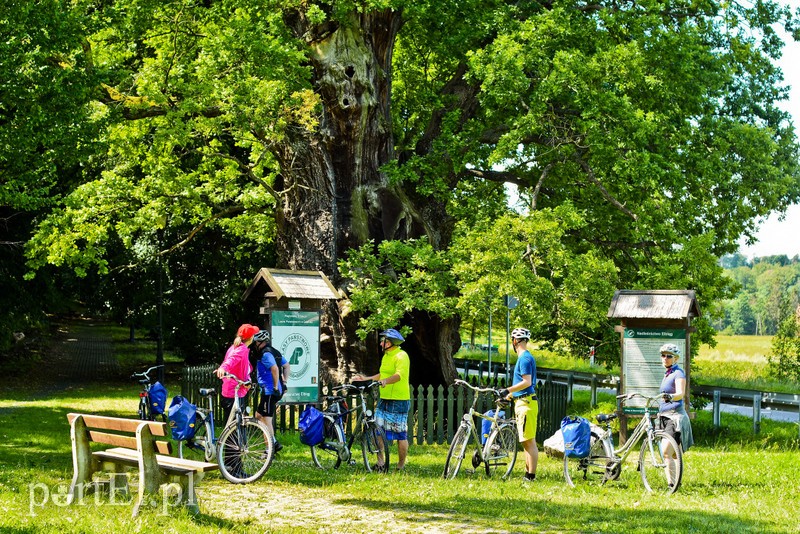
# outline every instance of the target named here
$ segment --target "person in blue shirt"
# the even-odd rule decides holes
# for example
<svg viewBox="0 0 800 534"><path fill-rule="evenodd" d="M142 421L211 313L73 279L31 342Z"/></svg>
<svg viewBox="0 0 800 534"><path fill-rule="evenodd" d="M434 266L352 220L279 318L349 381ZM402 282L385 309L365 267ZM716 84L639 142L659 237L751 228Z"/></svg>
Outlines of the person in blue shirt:
<svg viewBox="0 0 800 534"><path fill-rule="evenodd" d="M287 378L285 370L288 366L288 362L277 349L270 346L271 337L268 331L262 329L253 337L254 343L254 348L257 358L255 367L257 372L257 381L261 391L261 395L256 411L256 418L266 426L275 445L275 453L284 447L276 439L274 432L273 419L275 415L278 402L285 392L285 379Z"/></svg>
<svg viewBox="0 0 800 534"><path fill-rule="evenodd" d="M499 390L498 395L505 398L511 395L515 402L515 414L518 432L518 438L524 449L526 469L523 481L530 482L535 480L538 461L538 449L535 437L537 428L538 410L538 403L536 395L536 363L534 357L526 347L531 335L529 330L522 328L516 328L511 333L512 345L518 356L514 369L513 382L507 389Z"/></svg>

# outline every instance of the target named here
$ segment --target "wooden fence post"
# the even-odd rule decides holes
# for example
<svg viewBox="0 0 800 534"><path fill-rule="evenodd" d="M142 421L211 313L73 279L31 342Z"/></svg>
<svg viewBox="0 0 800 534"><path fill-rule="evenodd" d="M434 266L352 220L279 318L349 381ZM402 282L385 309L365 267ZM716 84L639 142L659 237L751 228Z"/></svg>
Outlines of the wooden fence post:
<svg viewBox="0 0 800 534"><path fill-rule="evenodd" d="M417 444L419 445L423 444L424 432L424 414L423 410L425 405L424 402L424 387L420 385L417 389Z"/></svg>
<svg viewBox="0 0 800 534"><path fill-rule="evenodd" d="M442 444L444 440L444 420L445 416L444 405L444 389L440 384L437 389L437 409L438 413L436 442L439 444Z"/></svg>
<svg viewBox="0 0 800 534"><path fill-rule="evenodd" d="M570 403L573 401L574 374L570 372L568 375L567 380L567 402Z"/></svg>

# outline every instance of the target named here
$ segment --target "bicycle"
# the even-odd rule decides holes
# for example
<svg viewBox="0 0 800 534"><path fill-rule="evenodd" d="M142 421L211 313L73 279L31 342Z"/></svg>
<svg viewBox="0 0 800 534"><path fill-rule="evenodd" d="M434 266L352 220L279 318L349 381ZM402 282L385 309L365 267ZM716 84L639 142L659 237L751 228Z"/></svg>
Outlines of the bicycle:
<svg viewBox="0 0 800 534"><path fill-rule="evenodd" d="M210 461L216 456L220 471L225 479L233 483L249 483L260 479L269 468L274 452L273 444L267 428L255 418L247 415L237 392L243 387L249 387L252 382L239 380L236 376L226 373L223 377L236 380L233 405L231 413L219 438L215 438L215 428L213 416L213 402L211 396L216 391L212 389L199 389L200 394L208 400L208 409L198 408L198 414L202 419L202 425L191 439L179 442L179 457L190 458L194 455L201 456L206 461Z"/></svg>
<svg viewBox="0 0 800 534"><path fill-rule="evenodd" d="M470 440L475 439L476 449L472 457L472 466L476 471L483 462L487 476L491 476L500 468L503 472L502 479L506 478L512 473L518 450L518 435L515 417L505 418L500 416L501 409L508 409L512 406L510 401L499 397L495 399L495 409L493 414L489 416L475 410L480 393L491 393L497 396L497 391L490 388L481 388L475 387L464 381L456 379L453 383L465 386L473 390L475 394L469 411L465 413L452 441L448 452L443 474L443 479L454 479L458 473L465 457ZM491 422L491 429L484 445L482 447L480 436L475 423L475 417Z"/></svg>
<svg viewBox="0 0 800 534"><path fill-rule="evenodd" d="M152 386L152 382L149 376L150 372L163 366L163 364L151 367L142 373L133 373L130 378L138 381L142 388L142 390L139 394L138 416L140 420L155 420L151 409L150 400L150 390ZM166 412L164 412L159 416L163 422L167 422Z"/></svg>
<svg viewBox="0 0 800 534"><path fill-rule="evenodd" d="M639 453L638 466L643 484L649 492L671 494L678 490L682 480L683 468L682 449L673 437L657 428L656 423L658 416L658 402L663 396L648 397L638 393L617 396L622 404L634 398L645 399L644 415L626 441L619 449L615 449L609 423L619 416L619 412L608 414L597 414L596 421L605 427L599 432L594 429L591 433L589 455L585 458L574 458L564 457L564 473L567 483L573 487L582 482L598 482L602 484L620 477L623 464L638 442L643 440Z"/></svg>
<svg viewBox="0 0 800 534"><path fill-rule="evenodd" d="M365 395L367 391L378 385L378 382L371 381L358 384L346 384L334 387L332 391L355 391L359 397L358 406L348 409L345 397L340 395L326 396L325 400L329 407L323 412L324 418L323 442L311 447L312 460L319 469L337 469L344 462L354 466L356 462L352 457L352 448L355 442L360 443L364 467L369 472L387 472L390 464L389 444L383 429L376 424L373 412L367 408ZM357 411L358 415L353 431L347 439L345 425L347 415Z"/></svg>

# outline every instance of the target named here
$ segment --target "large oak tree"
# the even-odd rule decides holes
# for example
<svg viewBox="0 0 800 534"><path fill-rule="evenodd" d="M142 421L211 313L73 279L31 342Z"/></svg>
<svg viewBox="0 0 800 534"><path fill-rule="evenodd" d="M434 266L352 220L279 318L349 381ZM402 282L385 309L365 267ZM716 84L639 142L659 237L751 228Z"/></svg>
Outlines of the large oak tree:
<svg viewBox="0 0 800 534"><path fill-rule="evenodd" d="M102 165L44 221L28 249L33 269L46 263L108 269L110 237L132 250L166 225L175 239L160 252L167 253L211 228L276 249L278 267L323 270L356 298L328 307L324 353L331 367L345 372L367 365L367 344L355 336L356 329L402 324L414 330L408 344L422 383L451 380L461 317L475 316L509 292L524 302L514 314L545 339L595 342L605 334L602 318L614 287L693 288L711 305L727 291L713 257L735 251L738 237L753 235L757 218L799 200L796 136L786 114L775 106L786 94L772 61L782 47L772 25L789 20L789 14L772 2L720 2L709 0L574 1L412 0L311 0L105 1L81 0L71 3L84 19L84 40L70 51L72 59L50 67L84 72L94 91L85 104L88 120L102 123ZM522 207L510 210L505 195L508 184L516 186Z"/></svg>

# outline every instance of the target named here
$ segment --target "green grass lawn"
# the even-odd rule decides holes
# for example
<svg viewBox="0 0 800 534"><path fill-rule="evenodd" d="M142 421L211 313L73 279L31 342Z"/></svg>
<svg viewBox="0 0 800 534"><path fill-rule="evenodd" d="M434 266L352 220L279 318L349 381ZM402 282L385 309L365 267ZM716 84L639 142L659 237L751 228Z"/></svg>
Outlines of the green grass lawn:
<svg viewBox="0 0 800 534"><path fill-rule="evenodd" d="M73 474L67 413L74 411L133 417L138 403L138 384L124 379L68 387L41 372L23 380L5 375L0 381L0 532L20 533L209 532L560 532L742 532L795 533L800 522L800 477L796 476L800 450L797 424L762 420L762 432L754 437L750 418L723 413L721 428L713 428L710 413L698 412L693 423L696 445L686 453L684 482L678 493L668 498L645 493L634 463L627 464L620 480L599 486L570 489L564 481L561 461L541 454L536 484L526 485L521 482L524 458L520 452L513 479L505 481L463 472L452 482L440 479L448 446L412 444L406 472L384 475L368 474L357 465L326 472L313 468L309 449L301 444L295 432L280 436L285 447L262 480L250 485L232 485L213 472L197 487L202 513L196 516L158 503L131 520L132 504L119 497L112 502L107 495L89 496L81 502L65 507L63 497ZM151 346L122 344L124 337L114 346L124 369L140 367L152 358ZM577 391L568 412L586 416L614 410L613 397L599 394L600 405L590 409L587 391ZM172 394L179 392L178 376L169 373L166 384Z"/></svg>
<svg viewBox="0 0 800 534"><path fill-rule="evenodd" d="M477 531L508 532L573 531L606 532L663 532L665 524L674 523L683 531L710 532L792 532L800 522L797 425L764 422L762 434L754 439L749 419L725 415L726 428L712 430L708 414L700 413L694 427L698 445L686 453L686 473L681 491L668 499L644 492L634 464L627 465L622 479L601 487L570 489L564 483L560 461L541 454L537 483L525 486L519 479L523 473L521 453L513 480L486 479L485 475L461 473L455 481L440 480L448 445L412 445L406 472L372 476L356 465L325 473L312 467L310 452L292 433L281 436L285 447L262 481L246 486L231 485L213 473L199 487L202 513L194 518L180 510L156 507L131 520L131 504L109 502L108 496L86 497L83 504L62 506L44 493L64 493L72 475L67 412L74 411L129 416L136 410L136 388L127 384L95 384L61 391L38 392L5 390L0 405L0 532L239 532L245 530L276 532L340 531L447 532ZM599 407L589 411L586 394L580 394L569 411L587 414L613 409L613 399L604 397Z"/></svg>

